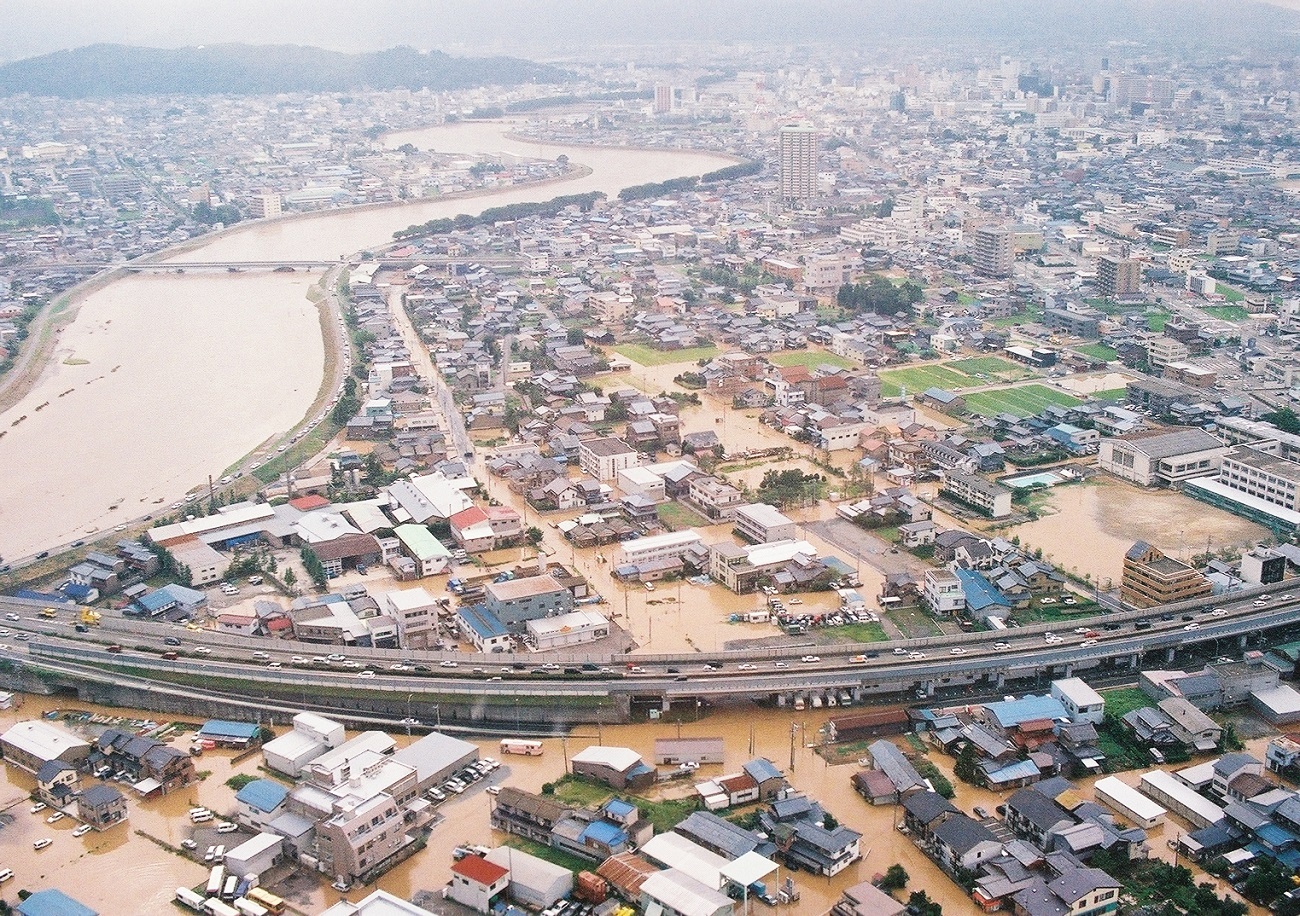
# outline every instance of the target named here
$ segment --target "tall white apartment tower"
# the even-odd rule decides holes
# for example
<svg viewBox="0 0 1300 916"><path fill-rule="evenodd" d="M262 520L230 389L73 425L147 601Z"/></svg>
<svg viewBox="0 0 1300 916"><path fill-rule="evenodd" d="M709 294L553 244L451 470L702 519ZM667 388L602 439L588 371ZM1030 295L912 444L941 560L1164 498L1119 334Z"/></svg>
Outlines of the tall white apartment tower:
<svg viewBox="0 0 1300 916"><path fill-rule="evenodd" d="M784 126L779 131L779 152L781 197L786 200L806 200L816 196L818 163L818 132L810 126Z"/></svg>

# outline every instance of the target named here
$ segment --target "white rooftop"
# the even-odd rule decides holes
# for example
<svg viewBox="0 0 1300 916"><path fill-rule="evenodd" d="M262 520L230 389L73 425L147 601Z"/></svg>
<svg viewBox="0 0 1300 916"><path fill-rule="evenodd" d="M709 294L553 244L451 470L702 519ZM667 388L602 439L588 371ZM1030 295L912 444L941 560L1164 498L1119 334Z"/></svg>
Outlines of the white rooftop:
<svg viewBox="0 0 1300 916"><path fill-rule="evenodd" d="M243 502L219 508L216 514L152 528L148 534L155 543L187 535L199 535L226 527L246 524L250 522L271 518L275 514L273 507L266 503L259 504Z"/></svg>
<svg viewBox="0 0 1300 916"><path fill-rule="evenodd" d="M572 762L607 766L619 772L625 771L641 762L641 755L628 748L611 746L594 745L586 748L572 757Z"/></svg>
<svg viewBox="0 0 1300 916"><path fill-rule="evenodd" d="M551 618L543 618L527 621L527 629L536 635L543 636L573 630L595 628L609 624L607 618L596 612L580 610L575 611Z"/></svg>
<svg viewBox="0 0 1300 916"><path fill-rule="evenodd" d="M385 594L385 600L389 607L396 611L403 611L426 607L436 603L434 598L422 587L390 591Z"/></svg>
<svg viewBox="0 0 1300 916"><path fill-rule="evenodd" d="M707 887L720 888L722 871L729 863L727 859L703 847L686 837L676 833L670 832L652 836L639 850L641 854L667 868L679 870Z"/></svg>
<svg viewBox="0 0 1300 916"><path fill-rule="evenodd" d="M800 554L815 559L818 554L817 548L806 541L798 540L786 540L767 544L753 546L744 548L750 564L756 567L762 567L779 563L788 563Z"/></svg>
<svg viewBox="0 0 1300 916"><path fill-rule="evenodd" d="M58 758L70 748L89 748L90 744L61 727L39 720L31 720L17 723L4 732L0 738L21 750L39 759L46 761Z"/></svg>
<svg viewBox="0 0 1300 916"><path fill-rule="evenodd" d="M1108 776L1096 782L1094 789L1100 799L1104 795L1131 812L1136 817L1143 820L1153 820L1163 817L1167 814L1167 809L1153 801L1135 789L1114 776Z"/></svg>
<svg viewBox="0 0 1300 916"><path fill-rule="evenodd" d="M678 869L669 869L648 876L640 889L653 900L663 903L664 907L682 916L712 916L721 909L734 907L734 901Z"/></svg>
<svg viewBox="0 0 1300 916"><path fill-rule="evenodd" d="M1148 786L1164 793L1186 809L1194 812L1209 823L1216 823L1224 819L1224 809L1205 798L1171 774L1162 770L1153 770L1141 776L1141 783L1144 788Z"/></svg>

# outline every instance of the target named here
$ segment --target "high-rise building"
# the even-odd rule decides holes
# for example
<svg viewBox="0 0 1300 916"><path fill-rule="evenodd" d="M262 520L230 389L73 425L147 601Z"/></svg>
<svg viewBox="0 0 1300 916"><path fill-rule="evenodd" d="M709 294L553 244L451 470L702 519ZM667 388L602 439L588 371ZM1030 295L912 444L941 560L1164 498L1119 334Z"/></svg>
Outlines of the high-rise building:
<svg viewBox="0 0 1300 916"><path fill-rule="evenodd" d="M252 197L249 201L249 213L252 218L270 218L280 216L282 212L282 202L279 193L264 193Z"/></svg>
<svg viewBox="0 0 1300 916"><path fill-rule="evenodd" d="M1014 253L1014 234L1009 228L984 226L976 229L974 241L974 265L977 273L989 277L1008 277L1013 273Z"/></svg>
<svg viewBox="0 0 1300 916"><path fill-rule="evenodd" d="M818 135L816 130L809 126L785 126L780 129L779 146L781 197L787 200L804 200L816 197L818 158Z"/></svg>
<svg viewBox="0 0 1300 916"><path fill-rule="evenodd" d="M1097 261L1097 285L1100 295L1106 298L1115 298L1138 293L1140 289L1141 275L1141 265L1137 260L1109 255L1102 255Z"/></svg>
<svg viewBox="0 0 1300 916"><path fill-rule="evenodd" d="M674 107L674 88L670 85L656 85L654 89L654 112L657 114L664 114L672 111Z"/></svg>

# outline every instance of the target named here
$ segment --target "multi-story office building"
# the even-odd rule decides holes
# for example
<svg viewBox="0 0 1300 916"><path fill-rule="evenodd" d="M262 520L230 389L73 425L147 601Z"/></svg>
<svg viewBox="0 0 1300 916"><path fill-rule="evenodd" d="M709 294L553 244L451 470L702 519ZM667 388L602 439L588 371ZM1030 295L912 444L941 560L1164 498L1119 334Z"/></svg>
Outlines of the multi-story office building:
<svg viewBox="0 0 1300 916"><path fill-rule="evenodd" d="M1297 503L1297 489L1300 485L1300 465L1288 459L1247 446L1238 446L1231 449L1223 456L1219 474L1219 482L1238 491L1292 511L1300 511L1300 507Z"/></svg>
<svg viewBox="0 0 1300 916"><path fill-rule="evenodd" d="M807 200L816 196L818 159L818 132L810 126L784 126L779 131L779 157L781 197L786 200Z"/></svg>
<svg viewBox="0 0 1300 916"><path fill-rule="evenodd" d="M736 529L746 538L756 543L768 543L784 540L793 540L796 535L796 524L772 506L764 503L756 503L737 507L735 511Z"/></svg>
<svg viewBox="0 0 1300 916"><path fill-rule="evenodd" d="M1010 228L983 226L975 229L974 242L974 265L977 273L987 277L1001 278L1010 276L1013 272L1014 254L1014 235Z"/></svg>
<svg viewBox="0 0 1300 916"><path fill-rule="evenodd" d="M601 481L610 481L615 480L619 471L638 465L640 461L640 453L625 441L616 437L604 437L581 442L579 446L579 462L582 470Z"/></svg>
<svg viewBox="0 0 1300 916"><path fill-rule="evenodd" d="M573 593L548 574L486 584L485 589L486 593L484 604L505 625L516 629L526 621L545 617L549 614L559 615L572 611L574 607Z"/></svg>
<svg viewBox="0 0 1300 916"><path fill-rule="evenodd" d="M1169 557L1145 542L1138 541L1125 554L1121 584L1121 599L1134 607L1146 607L1187 600L1210 595L1212 591L1212 584L1204 575L1186 564Z"/></svg>
<svg viewBox="0 0 1300 916"><path fill-rule="evenodd" d="M1137 260L1109 255L1102 255L1097 262L1097 287L1101 296L1111 298L1135 294L1140 291L1141 275L1141 264Z"/></svg>

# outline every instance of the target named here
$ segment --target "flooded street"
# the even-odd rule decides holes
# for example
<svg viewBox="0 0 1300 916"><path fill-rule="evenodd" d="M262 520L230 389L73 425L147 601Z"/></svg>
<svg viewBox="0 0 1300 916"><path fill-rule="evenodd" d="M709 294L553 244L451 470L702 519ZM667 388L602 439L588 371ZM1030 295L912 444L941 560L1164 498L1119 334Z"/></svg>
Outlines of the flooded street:
<svg viewBox="0 0 1300 916"><path fill-rule="evenodd" d="M724 737L726 744L726 764L702 766L699 779L735 772L753 756L766 756L789 774L795 787L821 801L841 822L863 833L864 859L833 878L793 875L803 899L785 912L823 914L846 888L900 861L912 876L911 889L923 888L944 905L946 914L974 914L978 909L893 826L901 812L891 807L871 808L852 790L849 780L857 765L830 766L803 743L814 743L829 714L826 710L792 713L745 707L705 713L702 721L669 722L601 728L579 728L565 740L547 739L543 757L501 756L497 739L476 740L483 752L504 762L495 781L534 792L564 774L565 757L599 742L632 748L651 760L655 737ZM211 774L202 782L157 800L140 801L129 790L129 822L106 833L72 838L73 818L52 826L28 812L33 778L9 765L0 772L0 805L14 820L2 828L4 866L16 870L16 887L60 886L105 914L169 912L167 903L177 886L194 886L206 877L207 867L152 841L175 845L193 833L201 851L210 843L248 838L246 834L221 836L209 830L194 831L186 816L190 806L201 803L221 816L234 813L234 791L223 784L234 771L262 777L260 753L231 770L232 751L208 751L195 765ZM453 847L465 842L498 845L508 838L489 828L490 795L478 788L448 802L439 810L445 820L434 829L427 848L382 877L374 886L342 895L322 880L314 893L287 898L300 913L316 913L342 896L356 901L376 886L409 900L418 891L436 891L448 880ZM80 705L29 696L23 709L0 712L0 729L49 708L70 709ZM690 792L690 782L665 783L662 797L677 797ZM981 802L963 786L956 801L965 809ZM55 840L43 851L32 851L31 842L42 835ZM122 887L132 888L134 908L124 908ZM96 710L146 718L147 712ZM175 747L188 747L188 736L174 740ZM793 725L794 771L790 773ZM407 742L405 734L397 734L399 746Z"/></svg>
<svg viewBox="0 0 1300 916"><path fill-rule="evenodd" d="M491 781L535 792L564 774L566 758L594 743L629 747L651 761L655 737L723 737L726 763L701 766L697 780L733 773L754 756L767 757L783 770L797 790L819 800L839 821L862 833L863 859L833 878L794 874L802 901L781 911L811 914L826 913L844 888L882 872L897 861L911 875L909 890L924 889L951 916L979 913L978 908L894 826L901 820L901 807L868 805L849 785L857 763L831 765L810 746L820 741L819 730L837 710L775 711L747 705L706 711L694 722L695 710L683 710L683 719L623 726L579 727L565 739L546 739L542 757L502 756L497 738L473 739L484 755L497 757L503 764ZM129 790L129 823L104 833L72 838L72 818L51 826L28 811L33 778L9 765L0 770L0 806L6 816L0 831L4 866L16 870L16 887L60 886L105 914L168 912L167 904L176 886L193 886L205 879L207 867L154 841L175 845L193 834L201 851L210 843L246 840L247 834L217 836L213 831L193 828L186 817L189 806L201 803L222 817L234 812L234 791L223 783L235 772L262 777L260 753L231 768L232 751L209 751L195 764L210 774L202 782L157 800L140 801ZM384 875L374 885L341 895L322 880L305 892L301 880L287 899L299 913L316 913L343 896L356 901L377 886L408 900L420 891L437 892L448 878L453 849L464 842L498 846L510 838L489 828L490 796L479 786L443 804L427 848ZM1006 797L958 782L952 775L952 759L933 749L927 756L956 786L955 805L968 814L978 804L993 810ZM1189 826L1170 815L1169 822L1149 833L1150 856L1175 861L1167 841L1187 832ZM70 709L80 705L29 696L23 709L0 712L0 729L49 708ZM664 783L650 797L681 797L691 792L689 781ZM55 840L47 850L33 851L30 842L45 835ZM892 740L911 754L921 745L901 735ZM1248 741L1247 750L1262 758L1266 738ZM1074 781L1084 797L1092 798L1092 778ZM1127 783L1136 787L1141 770L1118 774ZM145 718L148 713L101 709L97 712ZM131 887L133 908L124 907L122 887ZM394 734L399 746L408 743L405 734ZM187 735L171 743L187 748ZM1198 881L1213 880L1195 868Z"/></svg>

